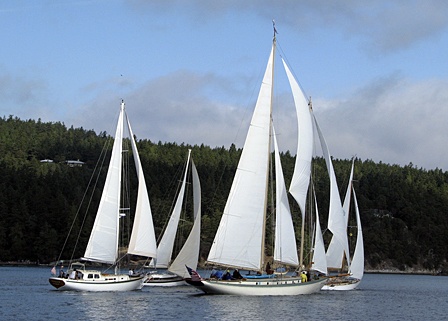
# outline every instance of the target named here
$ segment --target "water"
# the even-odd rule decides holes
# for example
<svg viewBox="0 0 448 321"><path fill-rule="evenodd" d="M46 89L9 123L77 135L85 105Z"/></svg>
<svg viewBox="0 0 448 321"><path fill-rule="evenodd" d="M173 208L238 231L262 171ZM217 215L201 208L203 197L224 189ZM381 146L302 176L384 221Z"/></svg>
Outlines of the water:
<svg viewBox="0 0 448 321"><path fill-rule="evenodd" d="M448 302L448 277L441 277L421 275L390 275L366 274L357 290L344 292L324 291L313 295L286 297L260 297L214 296L204 295L194 287L186 286L173 288L147 287L140 291L114 293L64 292L54 290L48 282L51 268L25 267L0 267L0 320L109 320L268 320L447 320Z"/></svg>

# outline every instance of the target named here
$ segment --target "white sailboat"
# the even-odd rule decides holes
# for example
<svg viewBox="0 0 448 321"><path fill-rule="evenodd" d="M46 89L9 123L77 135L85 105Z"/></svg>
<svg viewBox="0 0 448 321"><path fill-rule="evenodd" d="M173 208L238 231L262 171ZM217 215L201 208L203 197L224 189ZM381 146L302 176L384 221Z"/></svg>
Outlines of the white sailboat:
<svg viewBox="0 0 448 321"><path fill-rule="evenodd" d="M141 256L156 257L156 242L151 210L141 163L134 137L126 111L124 102L122 100L110 162L102 195L96 217L85 253L82 260L92 262L103 263L115 265L115 274L106 274L96 270L85 269L85 263L73 263L66 277L51 277L48 282L59 290L94 291L128 291L142 288L145 276L139 275L119 274L117 268L119 237L119 222L122 210L121 205L122 161L124 129L125 119L133 152L138 182L138 193L133 228L127 253Z"/></svg>
<svg viewBox="0 0 448 321"><path fill-rule="evenodd" d="M296 242L278 151L272 120L272 97L276 40L275 31L272 48L251 122L238 166L222 217L206 262L216 265L257 272L262 275L251 279L247 275L242 279L231 280L213 279L200 279L192 273L192 279L187 279L187 283L209 294L262 295L298 295L318 292L326 282L325 278L312 279L308 282L302 282L301 276L277 276L263 274L266 218L271 146L271 137L274 141L276 165L276 228L274 260L285 265L298 267L302 262L302 252L299 260L297 256ZM285 64L293 93L299 124L299 150L311 151L307 154L301 152L297 159L291 193L301 206L302 215L305 215L305 199L310 178L310 166L312 154L312 125L308 103L296 81ZM306 148L300 144L305 142ZM300 197L304 193L305 197Z"/></svg>
<svg viewBox="0 0 448 321"><path fill-rule="evenodd" d="M165 286L163 287L173 286L186 285L185 278L189 276L188 270L186 269L185 265L196 269L199 255L200 235L201 210L200 205L201 200L199 179L197 171L191 156L191 150L189 150L185 170L181 187L171 216L157 249L157 258L151 261L150 266L159 269L169 269L161 273L158 270L148 273L148 277L143 286ZM173 262L171 263L171 259L181 212L185 195L185 188L187 180L187 176L190 160L191 160L193 187L194 211L194 224L189 236Z"/></svg>
<svg viewBox="0 0 448 321"><path fill-rule="evenodd" d="M338 270L340 274L330 278L322 290L353 290L358 286L362 279L364 272L364 251L362 230L358 205L355 192L353 185L354 159L353 161L348 186L343 206L344 216L340 220L345 225L345 235L347 235L348 221L350 209L351 198L352 192L355 211L357 228L357 238L354 253L352 259L347 259L350 257L344 249L340 242L336 242L333 236L326 253L328 267ZM344 264L347 264L347 269L345 274L343 274ZM348 249L348 239L345 243ZM348 261L344 262L344 257Z"/></svg>

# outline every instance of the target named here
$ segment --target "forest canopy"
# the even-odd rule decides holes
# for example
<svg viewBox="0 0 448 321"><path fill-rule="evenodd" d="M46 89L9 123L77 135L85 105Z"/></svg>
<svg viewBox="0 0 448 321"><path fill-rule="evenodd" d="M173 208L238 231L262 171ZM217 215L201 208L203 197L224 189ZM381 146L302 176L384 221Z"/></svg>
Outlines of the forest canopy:
<svg viewBox="0 0 448 321"><path fill-rule="evenodd" d="M62 123L23 120L10 116L0 119L0 232L0 262L25 261L47 263L57 260L70 230L83 228L72 237L81 236L77 249L68 247L65 256L81 257L89 236L100 194L100 186L96 187L89 215L83 224L74 220L94 169L107 140L112 138L106 133L72 127L68 128ZM448 173L440 169L428 170L416 168L412 163L404 166L376 163L370 160L355 159L355 186L361 216L364 238L366 267L373 269L396 268L402 270L413 268L425 269L436 272L447 269L448 245ZM206 258L224 207L241 151L232 145L228 148L156 142L141 138L137 143L148 189L157 236L161 234L174 197L173 182L177 181L178 170L184 166L188 149L192 149L192 154L201 180L202 194L202 208L201 259ZM323 159L316 159L313 171L316 193L319 200L322 231L325 231L328 209L328 180ZM335 159L333 161L342 200L344 196L352 161ZM281 155L287 185L294 169L294 156L286 152ZM82 162L81 166L71 166L66 162L73 160ZM331 235L327 233L323 236L328 240ZM72 238L67 244L76 242Z"/></svg>

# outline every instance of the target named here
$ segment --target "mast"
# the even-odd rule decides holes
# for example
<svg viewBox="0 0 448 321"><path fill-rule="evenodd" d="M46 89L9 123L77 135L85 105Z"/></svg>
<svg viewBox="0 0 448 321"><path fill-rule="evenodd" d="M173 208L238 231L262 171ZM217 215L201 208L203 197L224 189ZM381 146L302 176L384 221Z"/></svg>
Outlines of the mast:
<svg viewBox="0 0 448 321"><path fill-rule="evenodd" d="M207 261L220 265L245 269L255 271L261 271L264 260L261 256L264 252L264 232L267 204L267 193L270 151L270 142L271 108L273 47L271 51L245 141L221 220L209 253Z"/></svg>
<svg viewBox="0 0 448 321"><path fill-rule="evenodd" d="M300 266L299 271L303 269L304 265L303 264L304 242L305 238L304 236L305 232L305 215L302 215L301 234L301 235L300 256L299 261ZM312 110L312 105L311 96L308 103L308 106L311 113ZM311 188L312 190L312 187Z"/></svg>
<svg viewBox="0 0 448 321"><path fill-rule="evenodd" d="M268 151L270 160L271 147L272 133L272 114L273 98L274 78L275 62L276 40L276 34L277 32L275 26L275 21L273 20L273 33L272 56L272 62L271 71L272 79L271 77L270 100L270 108L269 112L270 116L269 137ZM267 166L266 185L265 192L266 194L264 208L264 216L263 221L262 240L261 253L260 260L260 266L262 270L264 266L264 262L265 252L264 254L265 246L266 230L267 208L268 195L269 183L269 166Z"/></svg>

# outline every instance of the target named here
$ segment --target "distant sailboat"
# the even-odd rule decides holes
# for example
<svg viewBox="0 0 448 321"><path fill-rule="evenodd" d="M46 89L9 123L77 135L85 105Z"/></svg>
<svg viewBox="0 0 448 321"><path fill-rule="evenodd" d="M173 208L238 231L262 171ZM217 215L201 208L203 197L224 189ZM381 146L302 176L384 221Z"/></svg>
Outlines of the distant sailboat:
<svg viewBox="0 0 448 321"><path fill-rule="evenodd" d="M318 278L303 282L301 276L292 276L268 274L264 270L264 259L266 217L271 148L271 138L274 143L276 178L276 222L274 258L275 262L296 267L300 266L303 255L297 256L296 241L280 161L275 133L272 120L272 98L276 39L274 31L273 45L249 129L233 182L219 226L209 253L207 263L215 265L244 270L255 271L260 275L243 275L243 279L225 280L212 278L202 279L195 274L187 282L206 293L211 294L256 295L298 295L318 292L326 282L326 278ZM311 161L311 152L302 159L297 157L294 182L289 190L302 206L301 210L304 217L304 206L310 175L309 165ZM285 64L295 102L299 125L299 131L312 129L311 118L308 103L296 81ZM299 134L299 150L303 150L300 142L307 144L306 150L312 149L312 132ZM303 204L301 193L305 193Z"/></svg>
<svg viewBox="0 0 448 321"><path fill-rule="evenodd" d="M171 216L157 249L157 258L151 261L150 266L160 269L168 269L167 273L157 271L150 272L143 286L173 286L186 285L184 279L189 276L186 265L196 270L199 256L200 234L201 211L200 204L201 201L199 177L194 163L191 159L191 150L189 151L182 184ZM187 240L175 260L171 263L171 259L182 208L183 202L185 195L185 188L190 161L191 160L193 187L194 209L194 224Z"/></svg>
<svg viewBox="0 0 448 321"><path fill-rule="evenodd" d="M119 220L122 215L121 200L122 163L124 123L126 119L129 138L131 142L138 179L138 192L134 223L127 253L141 256L156 257L156 242L151 210L144 176L133 133L126 113L124 101L122 102L120 110L113 148L104 188L95 220L86 250L82 260L92 262L103 263L115 265L115 274L105 274L97 270L86 269L84 263L73 263L68 273L69 277L53 277L49 279L50 284L59 290L94 291L128 291L142 288L145 276L139 275L120 274L117 270L119 230Z"/></svg>
<svg viewBox="0 0 448 321"><path fill-rule="evenodd" d="M358 205L355 192L353 185L354 159L353 161L349 181L343 207L344 216L338 219L345 225L345 235L347 235L348 221L350 209L351 197L352 193L355 211L357 228L357 238L354 253L351 262L348 250L344 249L345 245L348 249L348 239L343 247L340 242L335 241L334 236L332 239L327 250L327 263L329 267L337 270L341 274L333 275L322 289L323 290L353 290L358 286L362 279L364 272L364 251L362 230ZM343 270L345 263L348 267L344 274Z"/></svg>

